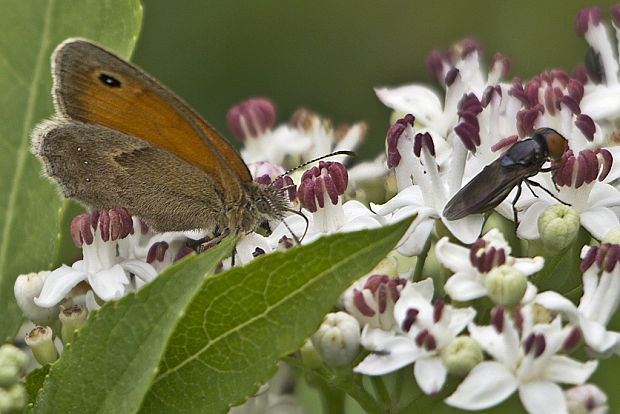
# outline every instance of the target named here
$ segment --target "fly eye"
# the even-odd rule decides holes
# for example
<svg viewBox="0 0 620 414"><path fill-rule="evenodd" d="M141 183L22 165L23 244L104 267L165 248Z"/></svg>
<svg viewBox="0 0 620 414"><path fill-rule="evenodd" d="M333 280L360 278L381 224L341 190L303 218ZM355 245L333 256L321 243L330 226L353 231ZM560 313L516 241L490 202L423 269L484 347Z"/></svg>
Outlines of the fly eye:
<svg viewBox="0 0 620 414"><path fill-rule="evenodd" d="M561 158L567 147L567 140L561 135L554 130L550 130L545 136L545 140L551 157L554 161L558 161Z"/></svg>

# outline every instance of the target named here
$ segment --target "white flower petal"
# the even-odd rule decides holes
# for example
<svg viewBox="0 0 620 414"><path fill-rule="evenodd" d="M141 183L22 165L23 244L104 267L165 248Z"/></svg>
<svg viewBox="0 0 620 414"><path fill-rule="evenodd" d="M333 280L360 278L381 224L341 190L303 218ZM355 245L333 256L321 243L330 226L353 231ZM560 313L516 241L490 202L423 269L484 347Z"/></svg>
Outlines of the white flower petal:
<svg viewBox="0 0 620 414"><path fill-rule="evenodd" d="M561 388L556 383L545 381L535 381L523 384L519 388L519 394L521 402L529 414L564 414L568 413L565 398Z"/></svg>
<svg viewBox="0 0 620 414"><path fill-rule="evenodd" d="M517 232L517 237L529 240L534 240L540 238L540 235L538 229L538 219L543 212L552 204L545 200L538 200L528 207L526 211L518 216L519 222L519 226Z"/></svg>
<svg viewBox="0 0 620 414"><path fill-rule="evenodd" d="M544 266L544 258L540 256L537 256L533 258L515 258L515 261L512 267L524 274L526 276L533 274L541 270Z"/></svg>
<svg viewBox="0 0 620 414"><path fill-rule="evenodd" d="M507 398L517 389L518 383L516 378L500 363L493 361L485 361L475 366L453 394L444 400L448 405L459 408L469 410L478 410L488 408L498 404Z"/></svg>
<svg viewBox="0 0 620 414"><path fill-rule="evenodd" d="M89 313L100 308L100 306L97 302L95 298L94 294L92 290L88 290L86 293L85 298L85 304L89 312Z"/></svg>
<svg viewBox="0 0 620 414"><path fill-rule="evenodd" d="M480 214L473 214L458 220L452 221L442 218L443 222L450 231L457 239L466 244L471 244L477 240L481 232L484 221L484 215Z"/></svg>
<svg viewBox="0 0 620 414"><path fill-rule="evenodd" d="M401 368L412 363L421 353L420 349L408 337L398 336L384 343L384 349L379 352L374 352L370 354L359 364L354 368L354 372L370 375L383 375Z"/></svg>
<svg viewBox="0 0 620 414"><path fill-rule="evenodd" d="M432 357L428 358L422 358L417 361L414 366L414 375L419 386L426 395L433 395L440 391L444 384L447 374L447 370L442 361L441 357Z"/></svg>
<svg viewBox="0 0 620 414"><path fill-rule="evenodd" d="M577 307L569 300L557 292L551 291L546 291L537 295L534 302L542 305L546 308L552 311L559 312L565 315L571 323L576 324L579 320L579 313Z"/></svg>
<svg viewBox="0 0 620 414"><path fill-rule="evenodd" d="M34 298L34 302L37 306L44 307L50 307L55 305L63 300L69 291L80 282L86 279L87 275L83 272L77 271L73 268L65 265L62 265L61 267L53 271L46 279L40 294L37 298Z"/></svg>
<svg viewBox="0 0 620 414"><path fill-rule="evenodd" d="M447 294L453 299L459 301L466 301L475 299L486 296L487 292L485 287L475 279L475 276L469 273L461 272L455 274L449 278L444 287Z"/></svg>
<svg viewBox="0 0 620 414"><path fill-rule="evenodd" d="M620 191L616 188L611 185L599 182L595 182L594 186L593 186L588 199L588 204L593 207L611 207L620 205ZM614 158L615 160L620 159L618 158ZM616 162L614 165L618 163Z"/></svg>
<svg viewBox="0 0 620 414"><path fill-rule="evenodd" d="M550 359L547 368L544 373L546 378L551 381L569 384L583 384L596 369L598 365L598 361L588 361L584 363L563 355L553 355Z"/></svg>
<svg viewBox="0 0 620 414"><path fill-rule="evenodd" d="M141 260L135 259L127 259L120 263L121 267L128 272L132 273L143 281L148 282L152 280L157 276L157 272L153 266Z"/></svg>
<svg viewBox="0 0 620 414"><path fill-rule="evenodd" d="M118 264L111 267L113 268L103 270L93 275L89 275L89 283L96 295L105 301L121 298L125 293L126 288L130 283L129 278L121 266Z"/></svg>
<svg viewBox="0 0 620 414"><path fill-rule="evenodd" d="M444 237L438 241L435 247L435 253L438 260L443 266L455 272L461 271L463 268L465 263L469 261L470 250L462 246L450 242L448 237Z"/></svg>
<svg viewBox="0 0 620 414"><path fill-rule="evenodd" d="M387 331L380 328L375 328L368 324L366 324L362 330L360 341L363 347L369 350L385 349L385 344L392 340L397 334L393 331Z"/></svg>
<svg viewBox="0 0 620 414"><path fill-rule="evenodd" d="M397 245L396 250L401 254L408 257L412 257L421 253L431 232L434 227L434 220L418 216L413 222L403 237Z"/></svg>
<svg viewBox="0 0 620 414"><path fill-rule="evenodd" d="M412 114L427 126L442 115L442 105L440 100L432 90L426 87L413 84L393 88L375 88L375 92L380 100L387 106L392 109L408 114Z"/></svg>
<svg viewBox="0 0 620 414"><path fill-rule="evenodd" d="M393 197L384 204L378 204L370 203L371 210L377 214L382 215L386 215L392 213L397 210L402 208L415 206L417 207L410 215L414 214L423 204L423 198L421 188L418 186L410 186L400 191Z"/></svg>
<svg viewBox="0 0 620 414"><path fill-rule="evenodd" d="M449 332L444 333L450 335L452 340L454 338L472 321L476 315L476 311L473 307L461 308L456 308L450 307L448 311L446 316L450 317L447 329Z"/></svg>
<svg viewBox="0 0 620 414"><path fill-rule="evenodd" d="M597 240L602 240L610 229L617 228L620 224L617 216L611 209L604 207L594 207L580 214L581 225L593 235Z"/></svg>

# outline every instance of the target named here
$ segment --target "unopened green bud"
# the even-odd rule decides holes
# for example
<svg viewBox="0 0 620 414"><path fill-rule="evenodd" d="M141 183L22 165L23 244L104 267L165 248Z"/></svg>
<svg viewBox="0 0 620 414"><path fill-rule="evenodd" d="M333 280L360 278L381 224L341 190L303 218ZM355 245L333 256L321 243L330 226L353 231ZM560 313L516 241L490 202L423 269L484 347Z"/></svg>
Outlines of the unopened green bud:
<svg viewBox="0 0 620 414"><path fill-rule="evenodd" d="M8 344L0 346L0 387L7 388L18 382L19 379L28 361L28 355L15 346Z"/></svg>
<svg viewBox="0 0 620 414"><path fill-rule="evenodd" d="M580 228L580 218L578 213L572 207L561 204L557 204L549 207L541 214L538 220L538 227L541 239L545 247L551 250L558 251L567 247L575 240Z"/></svg>
<svg viewBox="0 0 620 414"><path fill-rule="evenodd" d="M608 232L605 236L601 242L601 244L607 243L616 244L620 244L620 227L616 227Z"/></svg>
<svg viewBox="0 0 620 414"><path fill-rule="evenodd" d="M461 377L465 376L470 370L484 359L483 353L481 347L471 336L462 335L455 338L443 351L441 355L445 366L450 374Z"/></svg>
<svg viewBox="0 0 620 414"><path fill-rule="evenodd" d="M5 414L22 412L27 403L27 393L25 388L22 383L17 383L8 388L0 388L0 413Z"/></svg>
<svg viewBox="0 0 620 414"><path fill-rule="evenodd" d="M26 335L25 340L26 344L30 347L36 360L42 365L55 362L58 358L58 354L54 343L52 329L49 327L37 326Z"/></svg>
<svg viewBox="0 0 620 414"><path fill-rule="evenodd" d="M521 301L527 289L527 278L523 273L509 265L503 265L494 268L487 274L486 281L487 292L490 298L496 304L509 308L517 306Z"/></svg>

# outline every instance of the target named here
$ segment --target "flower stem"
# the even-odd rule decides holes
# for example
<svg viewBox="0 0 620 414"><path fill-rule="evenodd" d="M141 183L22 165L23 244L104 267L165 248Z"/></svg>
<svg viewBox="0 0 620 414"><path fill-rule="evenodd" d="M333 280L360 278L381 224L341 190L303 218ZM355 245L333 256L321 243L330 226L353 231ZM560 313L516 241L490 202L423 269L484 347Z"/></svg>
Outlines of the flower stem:
<svg viewBox="0 0 620 414"><path fill-rule="evenodd" d="M412 281L419 281L422 277L422 273L431 244L431 238L433 237L428 237L423 248L422 252L418 255L415 267L413 276Z"/></svg>
<svg viewBox="0 0 620 414"><path fill-rule="evenodd" d="M320 368L312 370L307 367L298 359L288 357L283 360L304 371L316 384L320 384L320 391L321 391L326 413L340 413L344 412L344 394L340 401L333 392L343 391L356 400L365 412L371 414L382 414L387 411L364 388L361 381L362 376L351 372L350 367L337 370L332 369L324 366ZM327 406L333 402L334 406Z"/></svg>

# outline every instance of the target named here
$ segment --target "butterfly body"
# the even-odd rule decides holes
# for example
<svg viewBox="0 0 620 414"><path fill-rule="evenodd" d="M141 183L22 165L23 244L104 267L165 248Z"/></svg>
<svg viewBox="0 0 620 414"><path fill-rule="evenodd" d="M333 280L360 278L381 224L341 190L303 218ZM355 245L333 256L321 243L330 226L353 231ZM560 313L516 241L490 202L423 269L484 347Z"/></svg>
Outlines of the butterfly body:
<svg viewBox="0 0 620 414"><path fill-rule="evenodd" d="M266 219L281 219L288 206L285 190L254 182L247 167L236 150L213 128L177 97L139 69L108 51L86 40L70 39L58 46L52 57L54 84L53 94L58 118L42 122L32 133L33 151L43 162L47 174L58 183L64 195L97 209L123 206L159 231L177 231L204 229L224 234L238 234L252 231Z"/></svg>

